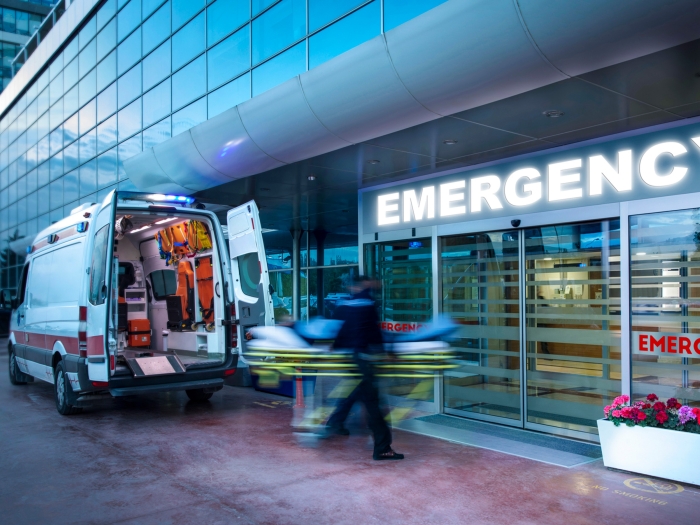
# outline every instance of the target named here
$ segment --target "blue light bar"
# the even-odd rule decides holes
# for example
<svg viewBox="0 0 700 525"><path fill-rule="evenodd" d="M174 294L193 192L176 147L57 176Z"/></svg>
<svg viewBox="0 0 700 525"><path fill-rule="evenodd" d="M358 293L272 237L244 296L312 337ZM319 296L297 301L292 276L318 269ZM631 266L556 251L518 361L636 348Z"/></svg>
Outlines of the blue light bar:
<svg viewBox="0 0 700 525"><path fill-rule="evenodd" d="M195 200L194 198L186 196L177 195L151 194L147 196L147 198L154 201L163 202L171 202L188 204L192 204Z"/></svg>

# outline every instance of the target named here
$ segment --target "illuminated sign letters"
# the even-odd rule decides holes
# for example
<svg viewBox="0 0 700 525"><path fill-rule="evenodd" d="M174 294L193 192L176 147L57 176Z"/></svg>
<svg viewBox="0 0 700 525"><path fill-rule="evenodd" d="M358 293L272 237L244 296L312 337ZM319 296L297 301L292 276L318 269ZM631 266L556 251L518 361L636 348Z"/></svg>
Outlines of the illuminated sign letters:
<svg viewBox="0 0 700 525"><path fill-rule="evenodd" d="M368 191L363 195L365 228L370 231L377 227L435 224L579 206L689 192L700 192L700 123L670 131L666 130L579 148L531 156L529 160L517 160L486 168L476 168L460 173L440 177L427 182L415 182L396 186L387 190Z"/></svg>

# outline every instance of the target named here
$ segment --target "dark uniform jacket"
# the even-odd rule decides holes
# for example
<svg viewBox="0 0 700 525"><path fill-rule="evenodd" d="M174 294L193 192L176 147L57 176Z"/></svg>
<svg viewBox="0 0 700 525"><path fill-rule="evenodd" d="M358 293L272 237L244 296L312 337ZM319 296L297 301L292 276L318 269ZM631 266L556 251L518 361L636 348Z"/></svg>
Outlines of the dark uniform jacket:
<svg viewBox="0 0 700 525"><path fill-rule="evenodd" d="M364 354L378 353L382 351L382 335L380 329L374 301L371 297L369 289L353 295L351 299L338 302L333 318L344 322L336 338L334 346L337 348L352 349L356 352L366 353Z"/></svg>

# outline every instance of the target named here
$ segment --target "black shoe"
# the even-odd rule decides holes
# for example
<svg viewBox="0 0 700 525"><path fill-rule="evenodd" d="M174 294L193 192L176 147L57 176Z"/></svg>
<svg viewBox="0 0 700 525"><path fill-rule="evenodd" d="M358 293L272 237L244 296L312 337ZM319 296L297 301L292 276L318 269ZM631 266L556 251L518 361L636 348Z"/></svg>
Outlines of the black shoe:
<svg viewBox="0 0 700 525"><path fill-rule="evenodd" d="M373 453L373 460L402 460L405 456L402 454L397 453L390 448L383 453Z"/></svg>
<svg viewBox="0 0 700 525"><path fill-rule="evenodd" d="M338 426L332 426L328 425L323 427L320 434L320 438L327 438L333 435L349 436L350 434L349 430L342 425Z"/></svg>

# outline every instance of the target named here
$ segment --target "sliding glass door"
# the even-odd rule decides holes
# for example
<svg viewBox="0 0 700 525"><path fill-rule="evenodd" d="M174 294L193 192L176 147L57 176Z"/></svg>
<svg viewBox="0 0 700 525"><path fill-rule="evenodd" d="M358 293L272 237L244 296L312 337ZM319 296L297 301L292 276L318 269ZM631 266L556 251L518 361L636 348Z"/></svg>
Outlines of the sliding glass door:
<svg viewBox="0 0 700 525"><path fill-rule="evenodd" d="M460 368L444 374L444 405L446 412L531 428L552 427L575 432L597 433L595 421L601 416L602 410L620 391L620 248L619 221L602 221L460 235L440 238L441 311L462 325L454 346L458 348Z"/></svg>
<svg viewBox="0 0 700 525"><path fill-rule="evenodd" d="M513 230L463 235L441 239L442 310L462 326L454 345L458 351L459 368L446 372L444 379L444 400L447 411L465 412L480 419L501 419L504 423L520 424L522 411L521 403L520 352L520 264L519 231Z"/></svg>

